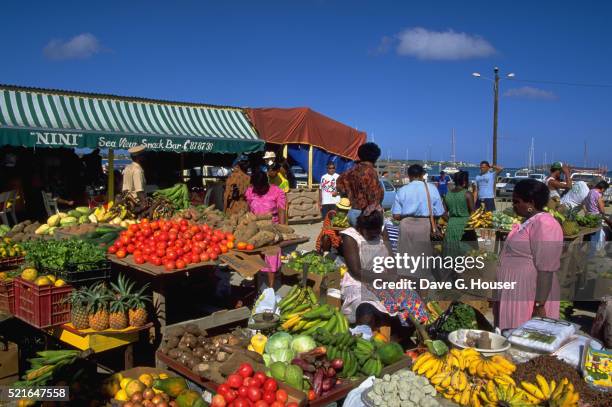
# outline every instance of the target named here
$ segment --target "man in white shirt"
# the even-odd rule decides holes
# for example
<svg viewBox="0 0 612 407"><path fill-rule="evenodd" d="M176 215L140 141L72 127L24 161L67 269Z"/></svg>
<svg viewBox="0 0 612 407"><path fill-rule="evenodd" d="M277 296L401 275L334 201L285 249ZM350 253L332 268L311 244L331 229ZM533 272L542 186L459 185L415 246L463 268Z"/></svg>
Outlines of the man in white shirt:
<svg viewBox="0 0 612 407"><path fill-rule="evenodd" d="M323 175L320 181L320 190L319 196L320 200L322 217L325 218L329 211L335 208L336 204L340 201L340 196L337 191L336 186L336 182L339 176L336 172L336 168L334 163L330 161L327 165L327 173Z"/></svg>
<svg viewBox="0 0 612 407"><path fill-rule="evenodd" d="M123 180L122 191L127 191L142 204L146 201L146 196L145 189L146 185L145 174L142 165L144 158L145 146L137 146L129 149L128 152L132 158L132 163L126 166L123 172Z"/></svg>

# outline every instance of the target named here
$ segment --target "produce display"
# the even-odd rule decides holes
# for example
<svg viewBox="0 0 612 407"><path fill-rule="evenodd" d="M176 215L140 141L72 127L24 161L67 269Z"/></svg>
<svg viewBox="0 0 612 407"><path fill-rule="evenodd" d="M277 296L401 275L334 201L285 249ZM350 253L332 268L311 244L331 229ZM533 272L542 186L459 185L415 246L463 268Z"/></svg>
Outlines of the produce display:
<svg viewBox="0 0 612 407"><path fill-rule="evenodd" d="M166 355L201 377L213 380L217 378L220 365L228 360L231 354L245 348L249 340L248 334L239 329L234 332L213 337L209 337L206 331L200 330L196 324L186 324L188 325L169 328L164 336L164 341L160 349Z"/></svg>
<svg viewBox="0 0 612 407"><path fill-rule="evenodd" d="M435 397L437 393L434 387L430 385L426 379L408 370L401 370L391 375L386 375L382 378L376 379L371 389L367 394L367 398L372 401L373 405L383 407L435 407L440 405Z"/></svg>
<svg viewBox="0 0 612 407"><path fill-rule="evenodd" d="M458 303L452 307L450 314L445 316L445 320L441 326L441 329L445 332L449 333L459 329L473 329L477 327L476 316L474 309L470 306L462 303Z"/></svg>
<svg viewBox="0 0 612 407"><path fill-rule="evenodd" d="M332 226L334 227L343 228L347 228L351 225L349 225L348 213L344 211L337 211L335 215L332 220Z"/></svg>
<svg viewBox="0 0 612 407"><path fill-rule="evenodd" d="M580 228L595 228L601 226L601 216L594 214L580 214L581 207L577 207L564 213L545 207L545 211L551 214L560 224L563 230L564 236L570 236L578 234L580 232Z"/></svg>
<svg viewBox="0 0 612 407"><path fill-rule="evenodd" d="M577 215L576 217L576 221L580 227L593 228L601 226L601 223L602 219L601 215L595 214L586 214L584 215Z"/></svg>
<svg viewBox="0 0 612 407"><path fill-rule="evenodd" d="M24 244L26 252L26 263L34 265L42 270L59 271L71 270L72 271L88 271L99 267L98 263L106 260L105 250L84 240L76 239L65 239L63 240L37 241L31 241Z"/></svg>
<svg viewBox="0 0 612 407"><path fill-rule="evenodd" d="M319 327L335 334L340 334L348 332L348 322L345 316L337 310L325 304L319 306L318 299L310 287L304 288L296 285L292 287L289 293L279 302L278 306L281 312L281 329L293 333L313 334Z"/></svg>
<svg viewBox="0 0 612 407"><path fill-rule="evenodd" d="M123 407L134 407L143 406L150 407L154 406L161 407L206 407L207 405L200 394L189 389L187 383L183 378L177 377L168 377L168 375L163 373L144 373L135 379L123 377L119 374L115 375L106 384L116 390L111 398Z"/></svg>
<svg viewBox="0 0 612 407"><path fill-rule="evenodd" d="M7 225L3 224L1 224L0 227L0 237L4 237L6 233L8 233L11 229L11 227Z"/></svg>
<svg viewBox="0 0 612 407"><path fill-rule="evenodd" d="M0 235L5 238L10 238L13 242L18 243L22 243L30 240L45 239L50 239L53 237L49 235L44 235L41 233L37 233L41 227L41 224L38 222L34 222L27 220L14 225L12 228L3 224L3 231Z"/></svg>
<svg viewBox="0 0 612 407"><path fill-rule="evenodd" d="M16 257L20 257L25 255L25 252L21 244L14 242L11 238L5 237L0 239L0 261L3 260L10 259Z"/></svg>
<svg viewBox="0 0 612 407"><path fill-rule="evenodd" d="M610 397L609 393L598 391L590 387L577 371L570 365L560 360L554 356L546 355L542 355L524 363L518 364L516 370L511 377L518 383L529 383L539 386L544 385L543 381L548 381L548 388L552 387L553 380L558 385L567 380L568 384L571 384L580 397L579 402L592 407L600 407L609 406ZM537 378L538 375L542 377L539 381Z"/></svg>
<svg viewBox="0 0 612 407"><path fill-rule="evenodd" d="M38 286L43 286L52 285L56 287L64 287L67 283L62 279L53 274L40 275L37 269L33 267L27 266L21 270L20 276L22 279L27 281L32 282Z"/></svg>
<svg viewBox="0 0 612 407"><path fill-rule="evenodd" d="M51 382L58 370L67 365L74 363L81 351L69 350L60 350L56 351L50 350L48 351L39 351L36 358L29 359L30 367L25 373L21 381L14 383L14 387L27 387L44 386Z"/></svg>
<svg viewBox="0 0 612 407"><path fill-rule="evenodd" d="M336 265L334 261L326 257L324 257L314 252L306 253L302 255L297 252L293 252L289 255L289 259L287 263L287 267L301 272L306 265L308 272L322 275L336 271L338 267Z"/></svg>
<svg viewBox="0 0 612 407"><path fill-rule="evenodd" d="M135 283L126 279L123 275L119 275L117 282L111 284L110 290L104 283L99 283L91 287L82 287L71 292L67 300L71 305L71 322L75 328L80 330L91 329L95 331L103 331L107 329L122 330L129 327L136 328L144 326L148 321L148 315L145 304L151 301L150 297L145 295L144 291L149 287L145 285L138 290L133 289Z"/></svg>
<svg viewBox="0 0 612 407"><path fill-rule="evenodd" d="M489 228L493 226L493 213L486 210L484 204L471 214L465 226L472 229L479 228Z"/></svg>
<svg viewBox="0 0 612 407"><path fill-rule="evenodd" d="M494 228L499 230L510 231L514 224L522 224L522 219L517 216L513 216L509 215L502 211L497 211L493 213L492 224Z"/></svg>
<svg viewBox="0 0 612 407"><path fill-rule="evenodd" d="M162 197L171 202L174 207L174 209L179 210L188 208L190 204L189 192L186 184L182 183L176 183L173 187L165 189L161 189L154 192L153 195L154 198L158 197Z"/></svg>
<svg viewBox="0 0 612 407"><path fill-rule="evenodd" d="M230 233L225 233L220 230L213 230L207 224L197 225L186 220L174 221L161 220L157 221L149 221L145 219L137 224L130 225L128 229L121 232L118 239L108 248L107 252L121 258L132 255L136 264L142 264L146 263L158 266L163 265L167 271L182 269L191 264L196 264L202 262L215 261L221 253L225 253L234 246L234 236Z"/></svg>
<svg viewBox="0 0 612 407"><path fill-rule="evenodd" d="M226 381L220 384L217 388L217 394L212 398L211 407L224 407L230 405L236 407L264 406L279 407L297 407L298 403L289 401L289 396L285 390L279 388L277 381L273 378L267 377L264 372L255 372L252 365L248 363L242 363L233 374L229 375Z"/></svg>

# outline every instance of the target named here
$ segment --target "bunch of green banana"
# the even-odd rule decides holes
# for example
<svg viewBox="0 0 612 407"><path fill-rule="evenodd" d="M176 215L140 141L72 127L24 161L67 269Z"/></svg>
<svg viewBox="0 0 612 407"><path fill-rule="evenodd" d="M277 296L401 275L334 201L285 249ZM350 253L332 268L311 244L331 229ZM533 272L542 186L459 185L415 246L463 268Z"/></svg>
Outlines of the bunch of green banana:
<svg viewBox="0 0 612 407"><path fill-rule="evenodd" d="M380 376L383 366L382 362L375 353L375 347L373 343L360 337L351 335L350 332L340 333L333 333L324 329L318 329L314 335L315 341L325 346L327 350L327 357L331 360L338 358L342 359L344 364L340 376L345 377L352 377L356 376L358 372L368 376Z"/></svg>
<svg viewBox="0 0 612 407"><path fill-rule="evenodd" d="M189 191L186 184L182 183L178 183L170 188L157 190L153 194L154 197L162 197L170 201L174 205L175 209L186 209L189 207L190 203Z"/></svg>
<svg viewBox="0 0 612 407"><path fill-rule="evenodd" d="M41 351L36 353L39 357L27 360L32 364L30 368L22 378L23 380L15 383L17 386L22 387L42 386L48 383L57 369L63 366L71 364L74 362L80 353L80 351L70 350L59 350L57 351Z"/></svg>
<svg viewBox="0 0 612 407"><path fill-rule="evenodd" d="M294 333L311 334L315 332L318 328L325 328L328 332L339 333L348 332L348 322L344 316L338 311L328 305L318 305L318 299L310 287L303 288L295 285L290 292L280 301L278 305L281 312L281 328L286 331Z"/></svg>

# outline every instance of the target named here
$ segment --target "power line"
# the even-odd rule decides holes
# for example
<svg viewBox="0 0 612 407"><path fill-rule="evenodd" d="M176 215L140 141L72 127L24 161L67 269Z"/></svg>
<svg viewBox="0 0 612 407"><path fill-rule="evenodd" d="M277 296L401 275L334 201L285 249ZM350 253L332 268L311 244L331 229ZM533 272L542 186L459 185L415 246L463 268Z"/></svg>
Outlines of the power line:
<svg viewBox="0 0 612 407"><path fill-rule="evenodd" d="M578 83L564 82L552 81L534 80L524 79L520 79L512 78L511 81L547 84L559 85L570 86L584 87L605 88L612 88L612 85L608 84L600 84Z"/></svg>

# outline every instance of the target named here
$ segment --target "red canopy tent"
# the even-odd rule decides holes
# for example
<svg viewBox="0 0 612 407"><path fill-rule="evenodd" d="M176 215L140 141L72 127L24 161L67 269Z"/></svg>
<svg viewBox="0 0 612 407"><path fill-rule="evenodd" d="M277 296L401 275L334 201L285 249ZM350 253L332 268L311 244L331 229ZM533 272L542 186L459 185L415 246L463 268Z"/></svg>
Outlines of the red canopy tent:
<svg viewBox="0 0 612 407"><path fill-rule="evenodd" d="M351 159L356 161L358 147L367 141L366 133L355 129L321 114L309 108L301 107L299 108L250 108L246 109L249 118L259 134L260 138L269 143L285 145L292 144L303 144L316 147L336 155Z"/></svg>

